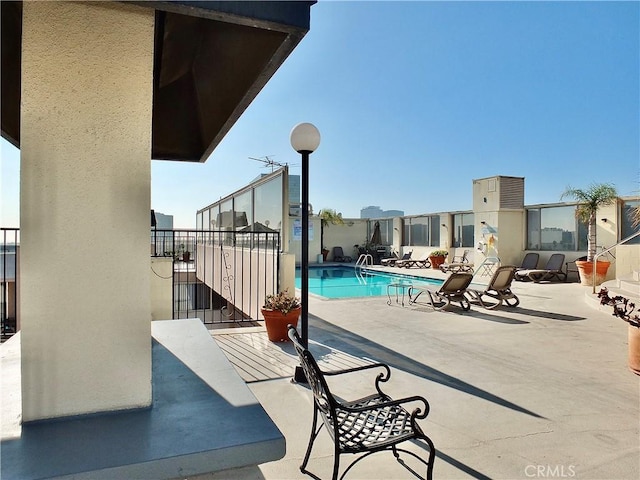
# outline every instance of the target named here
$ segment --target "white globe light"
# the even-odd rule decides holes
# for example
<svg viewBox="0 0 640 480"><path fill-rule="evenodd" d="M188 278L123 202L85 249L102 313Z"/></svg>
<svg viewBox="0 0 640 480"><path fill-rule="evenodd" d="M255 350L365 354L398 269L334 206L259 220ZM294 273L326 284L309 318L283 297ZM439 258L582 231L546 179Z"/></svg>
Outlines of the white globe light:
<svg viewBox="0 0 640 480"><path fill-rule="evenodd" d="M316 150L320 142L320 134L317 128L312 123L300 123L293 128L290 135L290 141L293 148L299 153L306 152L311 153Z"/></svg>

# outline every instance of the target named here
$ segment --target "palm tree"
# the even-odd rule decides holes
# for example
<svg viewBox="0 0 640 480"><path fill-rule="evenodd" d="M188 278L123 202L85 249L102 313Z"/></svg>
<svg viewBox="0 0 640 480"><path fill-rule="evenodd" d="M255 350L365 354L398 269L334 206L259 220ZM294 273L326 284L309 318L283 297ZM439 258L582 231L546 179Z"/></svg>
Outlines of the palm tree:
<svg viewBox="0 0 640 480"><path fill-rule="evenodd" d="M596 216L600 207L612 204L617 200L618 196L616 189L612 184L605 183L601 184L593 184L584 190L568 187L562 195L561 199L568 197L577 200L579 203L576 210L576 216L579 220L588 224L588 248L587 261L592 262L596 252Z"/></svg>
<svg viewBox="0 0 640 480"><path fill-rule="evenodd" d="M331 224L337 224L341 225L345 223L342 217L342 214L337 212L333 209L321 209L318 214L321 220L321 249L324 253L325 250L324 243L323 235L324 237L324 228L329 226Z"/></svg>

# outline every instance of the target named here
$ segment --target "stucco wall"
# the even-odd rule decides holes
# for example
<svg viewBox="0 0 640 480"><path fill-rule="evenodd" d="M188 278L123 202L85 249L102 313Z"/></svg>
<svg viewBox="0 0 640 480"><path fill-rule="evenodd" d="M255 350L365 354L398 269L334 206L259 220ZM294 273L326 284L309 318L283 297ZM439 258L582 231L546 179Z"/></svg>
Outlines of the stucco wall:
<svg viewBox="0 0 640 480"><path fill-rule="evenodd" d="M151 377L149 231L152 87L154 11L115 3L24 2L22 72L21 160L21 227L22 231L21 286L23 421L148 406L151 401Z"/></svg>
<svg viewBox="0 0 640 480"><path fill-rule="evenodd" d="M169 320L173 318L172 292L173 286L173 257L151 257L151 275L150 279L151 299L151 312L152 320Z"/></svg>

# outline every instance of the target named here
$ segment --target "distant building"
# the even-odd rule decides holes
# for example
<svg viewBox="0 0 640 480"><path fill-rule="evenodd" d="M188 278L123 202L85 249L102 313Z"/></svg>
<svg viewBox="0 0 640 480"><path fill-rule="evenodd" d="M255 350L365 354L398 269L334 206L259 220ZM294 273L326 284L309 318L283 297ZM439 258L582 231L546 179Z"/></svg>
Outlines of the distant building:
<svg viewBox="0 0 640 480"><path fill-rule="evenodd" d="M156 225L156 230L173 230L173 215L166 215L155 211Z"/></svg>
<svg viewBox="0 0 640 480"><path fill-rule="evenodd" d="M400 216L404 216L404 211L396 210L383 210L378 206L368 206L362 208L360 214L360 218L383 218Z"/></svg>

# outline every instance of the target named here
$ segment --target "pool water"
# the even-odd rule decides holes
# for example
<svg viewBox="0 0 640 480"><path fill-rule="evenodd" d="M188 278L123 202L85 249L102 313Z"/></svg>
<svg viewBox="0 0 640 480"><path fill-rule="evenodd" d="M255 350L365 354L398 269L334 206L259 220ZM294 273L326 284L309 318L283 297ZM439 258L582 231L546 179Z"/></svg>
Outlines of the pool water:
<svg viewBox="0 0 640 480"><path fill-rule="evenodd" d="M337 299L377 296L387 296L387 285L400 282L417 286L428 286L441 285L443 280L431 279L421 277L363 270L344 266L334 267L309 267L309 292L326 298ZM296 269L296 288L300 288L301 283L300 274L300 269Z"/></svg>

